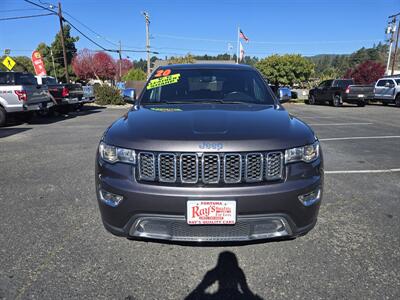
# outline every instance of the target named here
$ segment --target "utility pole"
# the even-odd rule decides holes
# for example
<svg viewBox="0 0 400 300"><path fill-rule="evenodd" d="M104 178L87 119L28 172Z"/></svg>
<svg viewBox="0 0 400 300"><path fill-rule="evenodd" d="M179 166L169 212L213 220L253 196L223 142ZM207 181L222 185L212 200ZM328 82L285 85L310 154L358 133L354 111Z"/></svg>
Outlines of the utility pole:
<svg viewBox="0 0 400 300"><path fill-rule="evenodd" d="M119 81L121 81L122 75L122 50L121 41L119 41L119 52L118 50L119 54Z"/></svg>
<svg viewBox="0 0 400 300"><path fill-rule="evenodd" d="M240 41L239 37L240 35L240 28L238 25L237 36L237 51L236 64L239 64L239 56L240 54L239 55L240 47L239 45Z"/></svg>
<svg viewBox="0 0 400 300"><path fill-rule="evenodd" d="M150 17L148 13L147 12L143 12L144 18L145 16L146 30L146 43L147 61L147 77L151 76L150 75L150 44L149 31Z"/></svg>
<svg viewBox="0 0 400 300"><path fill-rule="evenodd" d="M60 26L61 40L63 51L64 64L65 70L65 74L67 83L71 82L69 80L68 68L66 52L64 37L63 23L63 19L61 7L61 3L59 1L58 3L58 14Z"/></svg>
<svg viewBox="0 0 400 300"><path fill-rule="evenodd" d="M389 73L390 64L392 51L392 47L394 39L394 34L396 30L396 21L395 16L389 23L388 21L388 25L386 33L389 34L390 34L389 41L389 50L387 62L386 70L385 74L388 75Z"/></svg>
<svg viewBox="0 0 400 300"><path fill-rule="evenodd" d="M50 47L50 52L52 60L53 70L56 81L58 82L56 71L55 66L54 58L53 53L51 48Z"/></svg>
<svg viewBox="0 0 400 300"><path fill-rule="evenodd" d="M399 23L397 27L397 35L395 48L394 53L393 63L392 66L391 75L394 75L394 73L396 65L397 50L398 50L400 28L399 29L400 25L400 21L399 19ZM395 19L396 21L396 16Z"/></svg>

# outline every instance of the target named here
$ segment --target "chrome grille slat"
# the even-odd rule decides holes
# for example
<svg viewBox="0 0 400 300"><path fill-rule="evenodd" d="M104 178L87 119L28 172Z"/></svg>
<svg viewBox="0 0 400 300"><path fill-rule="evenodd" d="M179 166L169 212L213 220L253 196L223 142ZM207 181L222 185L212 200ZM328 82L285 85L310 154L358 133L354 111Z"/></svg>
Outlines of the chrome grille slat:
<svg viewBox="0 0 400 300"><path fill-rule="evenodd" d="M154 181L156 177L155 158L154 154L151 152L140 152L138 156L139 175L139 179L144 180L150 181Z"/></svg>
<svg viewBox="0 0 400 300"><path fill-rule="evenodd" d="M210 184L214 184L219 183L220 179L220 158L218 154L212 154L204 153L202 156L202 179L203 183Z"/></svg>
<svg viewBox="0 0 400 300"><path fill-rule="evenodd" d="M177 177L176 162L176 155L173 153L160 153L158 156L158 171L159 181L162 182L176 182Z"/></svg>
<svg viewBox="0 0 400 300"><path fill-rule="evenodd" d="M180 179L182 183L191 183L193 184L198 182L198 158L197 154L181 154L180 157Z"/></svg>
<svg viewBox="0 0 400 300"><path fill-rule="evenodd" d="M225 155L224 156L224 182L227 183L237 183L241 182L242 176L242 156L239 154L227 154Z"/></svg>
<svg viewBox="0 0 400 300"><path fill-rule="evenodd" d="M138 180L164 183L203 184L230 184L257 183L281 180L284 178L284 157L282 151L266 152L228 153L171 153L138 151Z"/></svg>
<svg viewBox="0 0 400 300"><path fill-rule="evenodd" d="M283 173L283 153L281 152L268 152L266 156L266 180L275 180L282 179Z"/></svg>
<svg viewBox="0 0 400 300"><path fill-rule="evenodd" d="M258 182L262 181L263 177L263 165L264 158L262 153L248 153L247 155L246 153L245 164L245 181L248 182Z"/></svg>

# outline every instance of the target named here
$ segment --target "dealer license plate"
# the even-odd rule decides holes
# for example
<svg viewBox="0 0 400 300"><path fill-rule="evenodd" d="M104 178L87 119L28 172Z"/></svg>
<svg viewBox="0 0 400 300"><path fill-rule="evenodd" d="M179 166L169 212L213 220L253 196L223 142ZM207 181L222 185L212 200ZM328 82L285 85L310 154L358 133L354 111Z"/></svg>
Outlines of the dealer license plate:
<svg viewBox="0 0 400 300"><path fill-rule="evenodd" d="M187 202L187 223L190 225L219 225L236 224L236 201L225 201L211 200L207 201L199 200L191 200Z"/></svg>

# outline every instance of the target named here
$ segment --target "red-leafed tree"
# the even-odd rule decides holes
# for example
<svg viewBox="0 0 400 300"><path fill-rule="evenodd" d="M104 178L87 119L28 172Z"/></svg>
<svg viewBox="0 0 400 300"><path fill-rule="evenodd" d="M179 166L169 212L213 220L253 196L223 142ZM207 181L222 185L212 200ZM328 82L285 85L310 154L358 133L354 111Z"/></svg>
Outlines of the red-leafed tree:
<svg viewBox="0 0 400 300"><path fill-rule="evenodd" d="M385 66L380 63L375 61L368 60L358 65L353 69L350 69L346 72L345 77L348 78L353 78L356 84L371 84L375 82L384 75L385 71Z"/></svg>
<svg viewBox="0 0 400 300"><path fill-rule="evenodd" d="M80 51L73 57L72 62L72 68L74 72L79 78L84 79L88 79L93 78L95 77L94 73L93 64L93 55L91 51L87 49L84 49Z"/></svg>
<svg viewBox="0 0 400 300"><path fill-rule="evenodd" d="M120 67L120 62L121 64L121 77L128 73L128 72L132 67L133 69L133 64L130 60L126 59L122 59L121 61L119 60L117 60L115 66L116 64L116 71L117 77L119 77Z"/></svg>
<svg viewBox="0 0 400 300"><path fill-rule="evenodd" d="M109 55L103 52L97 52L97 53L93 55L93 69L96 77L97 77L103 80L111 79L115 79L114 78L116 74L116 64L114 59Z"/></svg>

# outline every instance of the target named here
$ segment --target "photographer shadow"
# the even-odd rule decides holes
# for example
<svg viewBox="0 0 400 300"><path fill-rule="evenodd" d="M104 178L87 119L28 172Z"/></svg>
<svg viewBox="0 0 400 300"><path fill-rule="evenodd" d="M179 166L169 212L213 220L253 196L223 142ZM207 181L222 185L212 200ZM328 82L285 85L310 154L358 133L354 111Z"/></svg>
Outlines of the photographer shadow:
<svg viewBox="0 0 400 300"><path fill-rule="evenodd" d="M216 267L206 273L206 274L200 284L184 299L189 300L195 300L199 299L204 300L229 299L237 299L262 300L262 298L252 292L248 287L245 275L242 269L239 267L237 258L235 254L229 251L225 251L220 253ZM218 281L218 290L214 293L210 293L206 291L208 289L216 283Z"/></svg>

